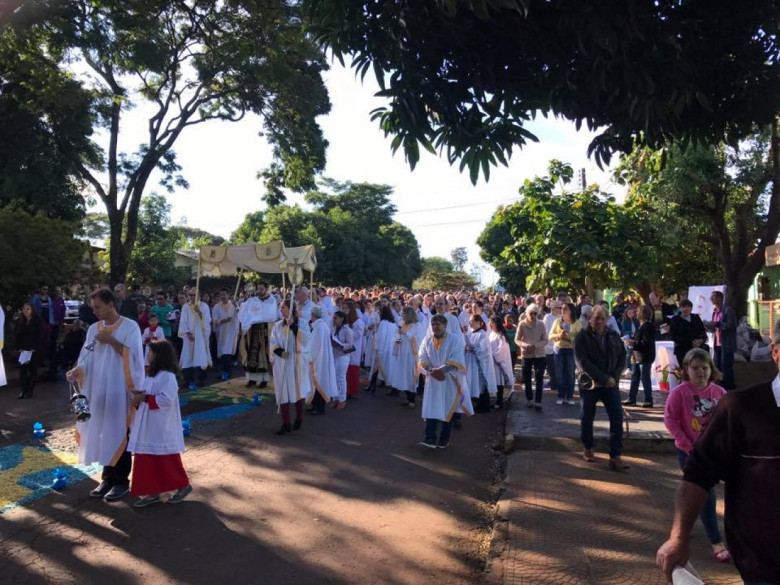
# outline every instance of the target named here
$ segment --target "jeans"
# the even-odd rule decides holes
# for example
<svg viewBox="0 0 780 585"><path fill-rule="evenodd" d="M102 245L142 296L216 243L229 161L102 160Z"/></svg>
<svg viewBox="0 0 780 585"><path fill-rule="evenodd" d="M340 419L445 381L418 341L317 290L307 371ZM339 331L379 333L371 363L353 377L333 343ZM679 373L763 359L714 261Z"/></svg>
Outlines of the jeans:
<svg viewBox="0 0 780 585"><path fill-rule="evenodd" d="M707 500L701 512L700 517L706 533L709 539L711 544L715 545L723 542L721 534L719 530L716 508L716 495L714 489L711 489ZM688 455L680 449L676 449L680 468L684 470Z"/></svg>
<svg viewBox="0 0 780 585"><path fill-rule="evenodd" d="M562 348L554 347L554 359L556 374L558 399L569 400L573 399L575 384L575 366L574 353L572 348Z"/></svg>
<svg viewBox="0 0 780 585"><path fill-rule="evenodd" d="M550 389L555 390L558 388L558 384L557 373L555 367L554 358L554 354L547 354L545 357L546 372L547 371L550 382Z"/></svg>
<svg viewBox="0 0 780 585"><path fill-rule="evenodd" d="M542 401L543 385L543 380L546 362L546 357L539 358L523 358L523 376L526 398L529 402L533 400L540 405ZM532 369L534 374L536 385L536 391L535 398L532 389Z"/></svg>
<svg viewBox="0 0 780 585"><path fill-rule="evenodd" d="M581 441L586 449L593 449L593 422L595 417L597 404L599 400L604 404L609 420L609 429L610 441L609 452L610 458L619 457L622 451L623 429L623 412L620 400L620 395L618 387L610 388L601 387L588 390L580 390L581 410Z"/></svg>
<svg viewBox="0 0 780 585"><path fill-rule="evenodd" d="M425 442L429 444L442 445L446 445L449 443L452 426L452 422L443 421L436 419L426 419L425 430ZM437 440L437 432L440 423L441 425L441 431Z"/></svg>
<svg viewBox="0 0 780 585"><path fill-rule="evenodd" d="M722 346L716 346L714 349L714 360L716 368L722 372L723 376L722 386L727 390L731 390L735 388L734 373L734 351L723 351Z"/></svg>
<svg viewBox="0 0 780 585"><path fill-rule="evenodd" d="M652 404L653 402L651 375L652 363L643 363L639 364L634 364L629 394L629 400L632 402L636 402L636 400L639 388L640 378L642 383L645 397L645 402Z"/></svg>
<svg viewBox="0 0 780 585"><path fill-rule="evenodd" d="M347 386L346 375L350 359L349 355L347 354L335 358L335 370L338 393L338 400L343 403L347 398Z"/></svg>

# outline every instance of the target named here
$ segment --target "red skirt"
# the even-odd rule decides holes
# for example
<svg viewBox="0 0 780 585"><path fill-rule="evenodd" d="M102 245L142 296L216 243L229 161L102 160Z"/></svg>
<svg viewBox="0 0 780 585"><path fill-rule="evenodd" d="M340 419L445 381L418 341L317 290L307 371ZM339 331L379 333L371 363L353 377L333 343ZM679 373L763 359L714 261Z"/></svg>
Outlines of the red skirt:
<svg viewBox="0 0 780 585"><path fill-rule="evenodd" d="M346 374L347 394L351 396L359 396L360 392L360 369L358 365L349 365Z"/></svg>
<svg viewBox="0 0 780 585"><path fill-rule="evenodd" d="M189 485L189 480L183 466L180 454L161 455L135 454L132 469L131 494L135 496L147 496L180 489Z"/></svg>

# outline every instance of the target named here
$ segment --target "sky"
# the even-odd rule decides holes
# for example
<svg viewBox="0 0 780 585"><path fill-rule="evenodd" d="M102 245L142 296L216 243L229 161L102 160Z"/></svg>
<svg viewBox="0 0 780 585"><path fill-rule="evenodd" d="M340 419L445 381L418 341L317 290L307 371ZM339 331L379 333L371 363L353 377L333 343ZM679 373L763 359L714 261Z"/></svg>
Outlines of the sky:
<svg viewBox="0 0 780 585"><path fill-rule="evenodd" d="M553 158L570 163L576 171L585 167L588 184L599 183L603 190L621 197L622 189L612 182L609 172L601 171L587 156L587 146L594 135L584 130L578 132L568 121L540 118L527 127L541 139L513 153L508 167L500 166L491 170L490 180L471 185L468 172L460 173L457 164L451 167L445 159L423 151L415 170L411 172L400 149L394 156L389 148L392 137L385 137L375 122L370 121L370 111L385 102L373 95L379 89L370 75L362 83L351 71L335 62L325 76L332 104L331 113L319 119L329 145L324 176L340 181L367 182L391 185L394 190L392 200L397 209L395 219L410 228L417 237L422 257L439 256L447 258L455 247L464 246L468 252L467 270L476 261L483 269L482 281L486 285L494 284L497 275L480 260L476 240L497 206L517 200L519 187L525 179L546 174L547 162ZM226 237L242 222L246 214L265 207L261 200L264 187L255 174L271 163L271 147L257 134L263 127L259 118L248 116L238 123L212 122L185 129L174 148L190 188L177 190L169 196L174 224L182 223ZM146 120L140 107L125 118L120 140L120 149L131 151L144 139ZM288 203L305 206L302 195L288 195ZM155 190L151 180L147 192Z"/></svg>

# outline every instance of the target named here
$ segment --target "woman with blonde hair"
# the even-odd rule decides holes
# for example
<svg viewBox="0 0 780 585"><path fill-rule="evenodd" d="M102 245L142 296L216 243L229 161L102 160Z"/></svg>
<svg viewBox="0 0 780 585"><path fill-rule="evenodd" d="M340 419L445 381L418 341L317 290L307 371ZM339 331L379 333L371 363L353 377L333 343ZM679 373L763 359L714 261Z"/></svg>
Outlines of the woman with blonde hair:
<svg viewBox="0 0 780 585"><path fill-rule="evenodd" d="M696 441L706 427L717 404L726 394L726 390L715 383L723 377L714 364L708 352L699 348L693 348L685 355L682 366L682 382L672 390L666 402L664 419L665 425L674 439L680 468L683 469ZM719 528L716 509L716 496L713 488L710 492L700 517L712 547L714 558L720 563L730 562L731 556L723 542Z"/></svg>

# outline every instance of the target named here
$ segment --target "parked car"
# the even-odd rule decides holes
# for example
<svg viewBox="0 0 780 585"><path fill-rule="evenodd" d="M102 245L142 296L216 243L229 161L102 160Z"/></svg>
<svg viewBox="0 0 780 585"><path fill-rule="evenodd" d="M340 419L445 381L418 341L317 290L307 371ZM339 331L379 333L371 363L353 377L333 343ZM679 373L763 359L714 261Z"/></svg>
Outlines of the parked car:
<svg viewBox="0 0 780 585"><path fill-rule="evenodd" d="M81 302L77 300L71 299L65 299L66 312L65 313L65 323L71 323L76 320L79 316L79 309Z"/></svg>

